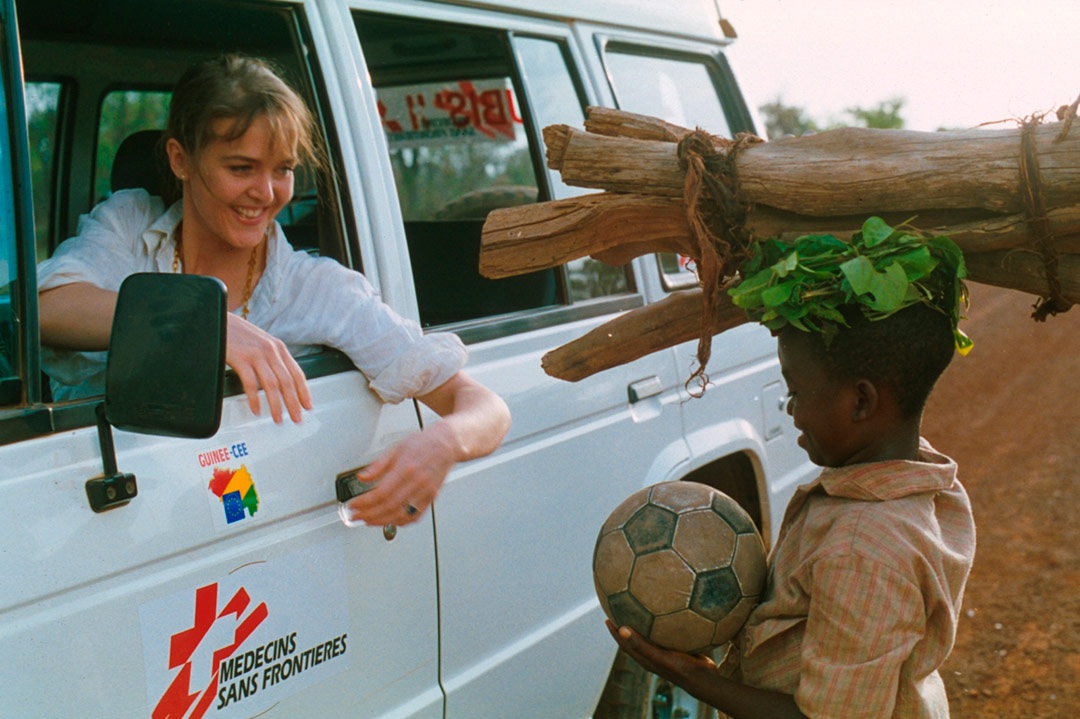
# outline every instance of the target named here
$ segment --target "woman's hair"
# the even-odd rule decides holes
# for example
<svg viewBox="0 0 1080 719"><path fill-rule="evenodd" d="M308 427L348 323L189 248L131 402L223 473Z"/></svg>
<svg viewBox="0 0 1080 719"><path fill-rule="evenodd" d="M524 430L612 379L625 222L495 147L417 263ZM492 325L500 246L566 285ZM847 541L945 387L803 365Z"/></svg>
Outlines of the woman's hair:
<svg viewBox="0 0 1080 719"><path fill-rule="evenodd" d="M232 141L242 136L258 117L266 116L275 139L297 149L299 161L319 171L324 165L321 147L316 138L312 115L303 100L265 60L233 54L228 54L198 62L183 74L173 91L165 137L177 140L188 154L196 160L209 144L218 140ZM222 136L214 133L213 122L222 118L234 119L232 124Z"/></svg>

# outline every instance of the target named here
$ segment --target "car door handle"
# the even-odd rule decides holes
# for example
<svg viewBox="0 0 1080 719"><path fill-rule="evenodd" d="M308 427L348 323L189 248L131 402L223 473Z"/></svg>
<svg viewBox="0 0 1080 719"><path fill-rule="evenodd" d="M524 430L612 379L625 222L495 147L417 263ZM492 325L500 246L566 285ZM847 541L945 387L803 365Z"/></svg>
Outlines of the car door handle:
<svg viewBox="0 0 1080 719"><path fill-rule="evenodd" d="M632 404L661 393L663 388L662 382L658 376L653 376L648 378L631 383L628 387L629 402Z"/></svg>
<svg viewBox="0 0 1080 719"><path fill-rule="evenodd" d="M336 478L335 487L337 498L339 502L338 513L341 520L348 527L356 526L354 522L347 517L344 504L354 497L358 496L374 488L376 483L362 481L356 475L364 467L359 467L339 474ZM397 525L389 524L383 527L383 536L388 541L392 541L397 535Z"/></svg>
<svg viewBox="0 0 1080 719"><path fill-rule="evenodd" d="M342 503L347 502L354 497L364 493L375 487L374 483L362 481L357 477L357 473L364 467L361 467L341 473L336 477L335 488L338 501Z"/></svg>

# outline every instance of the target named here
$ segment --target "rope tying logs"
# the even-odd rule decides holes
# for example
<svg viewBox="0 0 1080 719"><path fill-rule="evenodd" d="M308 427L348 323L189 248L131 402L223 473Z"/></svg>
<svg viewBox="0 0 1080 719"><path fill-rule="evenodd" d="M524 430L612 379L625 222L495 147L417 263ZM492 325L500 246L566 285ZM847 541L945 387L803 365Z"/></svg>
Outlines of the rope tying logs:
<svg viewBox="0 0 1080 719"><path fill-rule="evenodd" d="M704 392L708 379L705 368L711 355L713 331L717 314L717 301L740 265L753 254L754 238L745 226L749 205L739 199L736 172L736 162L739 151L764 141L750 133L741 133L732 141L698 129L687 134L678 141L677 152L680 167L685 173L683 196L687 218L697 250L696 262L702 293L701 329L696 356L698 364L684 386L694 397ZM690 385L695 382L699 385L696 390L691 390Z"/></svg>
<svg viewBox="0 0 1080 719"><path fill-rule="evenodd" d="M1056 315L1070 309L1073 304L1064 297L1059 271L1059 256L1055 247L1047 212L1047 207L1042 188L1039 163L1034 130L1042 121L1044 115L1036 114L1021 122L1020 187L1030 233L1032 247L1041 257L1048 287L1046 295L1038 299L1033 307L1032 318L1043 323L1049 315ZM1064 126L1053 142L1061 142L1068 133L1080 102L1079 98L1070 106L1060 108L1057 113Z"/></svg>

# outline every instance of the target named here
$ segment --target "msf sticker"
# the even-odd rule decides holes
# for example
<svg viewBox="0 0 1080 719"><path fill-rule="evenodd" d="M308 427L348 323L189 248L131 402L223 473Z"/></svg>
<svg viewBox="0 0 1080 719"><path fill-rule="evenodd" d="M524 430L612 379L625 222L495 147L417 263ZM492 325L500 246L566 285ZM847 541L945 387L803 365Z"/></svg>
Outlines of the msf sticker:
<svg viewBox="0 0 1080 719"><path fill-rule="evenodd" d="M346 670L349 663L348 613L335 609L341 605L325 601L326 596L347 597L341 540L333 540L289 555L243 565L215 581L146 603L139 608L147 683L148 713L153 719L187 719L249 717L314 684Z"/></svg>
<svg viewBox="0 0 1080 719"><path fill-rule="evenodd" d="M197 589L195 593L194 619L191 627L171 635L169 645L169 670L180 668L174 679L153 709L151 716L155 719L198 719L204 716L217 695L222 661L230 658L268 616L267 603L262 602L241 618L252 602L244 587L240 587L218 613L218 584L214 583ZM200 694L197 685L192 693L192 679L193 655L215 624L223 620L233 625L232 641L226 645L213 649L209 684ZM195 708L188 714L193 704Z"/></svg>

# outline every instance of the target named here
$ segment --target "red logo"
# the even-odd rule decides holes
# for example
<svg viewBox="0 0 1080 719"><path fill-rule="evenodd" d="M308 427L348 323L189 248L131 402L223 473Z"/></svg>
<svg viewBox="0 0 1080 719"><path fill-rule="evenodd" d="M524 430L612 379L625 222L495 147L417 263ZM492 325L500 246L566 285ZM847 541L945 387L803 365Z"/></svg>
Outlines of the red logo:
<svg viewBox="0 0 1080 719"><path fill-rule="evenodd" d="M265 602L260 603L242 619L240 618L252 602L246 590L241 586L222 609L218 611L218 583L196 589L193 627L171 635L169 650L169 669L181 668L153 710L152 719L199 719L204 716L216 696L221 662L230 657L269 615ZM200 695L198 688L192 693L192 657L214 625L230 616L235 624L232 643L213 650L210 681Z"/></svg>

